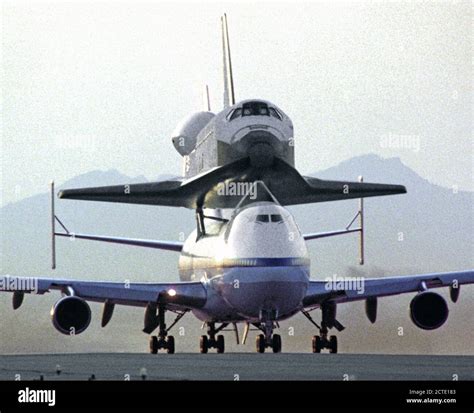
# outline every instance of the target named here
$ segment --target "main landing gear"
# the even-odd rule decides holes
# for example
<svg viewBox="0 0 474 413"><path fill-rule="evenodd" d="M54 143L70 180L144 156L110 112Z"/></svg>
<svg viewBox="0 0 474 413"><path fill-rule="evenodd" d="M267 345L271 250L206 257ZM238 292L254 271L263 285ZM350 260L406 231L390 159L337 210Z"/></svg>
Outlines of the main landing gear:
<svg viewBox="0 0 474 413"><path fill-rule="evenodd" d="M226 327L227 327L228 323L223 323L220 327L216 328L214 322L206 322L207 328L207 335L202 335L200 338L200 353L206 354L210 348L216 348L217 353L224 353L225 349L225 340L223 335L215 335Z"/></svg>
<svg viewBox="0 0 474 413"><path fill-rule="evenodd" d="M320 353L322 349L329 349L329 353L337 353L338 347L337 338L335 335L331 335L328 340L327 335L327 327L321 326L321 332L320 336L313 336L312 341L312 353Z"/></svg>
<svg viewBox="0 0 474 413"><path fill-rule="evenodd" d="M318 325L307 311L302 311L303 315L315 326L319 329L319 336L316 335L312 337L312 353L321 353L321 350L328 349L330 353L336 354L338 351L338 343L337 338L334 334L328 337L329 328L335 327L337 331L341 331L345 328L335 319L336 309L335 305L329 304L326 305L322 305L322 317L321 326Z"/></svg>
<svg viewBox="0 0 474 413"><path fill-rule="evenodd" d="M158 312L156 315L156 307L148 307L145 316L145 332L151 332L158 326L158 336L150 336L149 343L149 350L151 354L157 354L159 350L164 349L169 354L175 354L175 341L173 336L168 334L172 327L185 315L187 311L177 313L177 316L173 323L167 328L165 321L165 314L166 310L164 305L158 305Z"/></svg>
<svg viewBox="0 0 474 413"><path fill-rule="evenodd" d="M157 354L160 349L166 349L167 353L170 354L174 354L175 350L175 345L174 336L169 335L171 336L164 337L159 335L157 336L152 336L151 335L149 345L150 343L150 353L153 354Z"/></svg>

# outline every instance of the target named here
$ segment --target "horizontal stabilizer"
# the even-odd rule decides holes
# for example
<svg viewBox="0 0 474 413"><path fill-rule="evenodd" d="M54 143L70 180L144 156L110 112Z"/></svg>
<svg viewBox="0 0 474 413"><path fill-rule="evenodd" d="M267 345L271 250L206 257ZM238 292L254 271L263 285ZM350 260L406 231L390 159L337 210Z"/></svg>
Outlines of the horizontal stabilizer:
<svg viewBox="0 0 474 413"><path fill-rule="evenodd" d="M234 208L245 194L238 188L246 188L245 184L249 184L259 180L263 181L281 205L290 205L399 194L407 192L404 186L362 182L336 181L321 180L316 178L301 176L296 169L276 157L272 165L266 168L256 168L251 165L249 158L243 158L226 165L218 167L185 181L181 180L163 181L151 183L109 186L77 189L66 189L59 192L59 198L70 199L169 206L177 206L195 209L199 207L212 208Z"/></svg>

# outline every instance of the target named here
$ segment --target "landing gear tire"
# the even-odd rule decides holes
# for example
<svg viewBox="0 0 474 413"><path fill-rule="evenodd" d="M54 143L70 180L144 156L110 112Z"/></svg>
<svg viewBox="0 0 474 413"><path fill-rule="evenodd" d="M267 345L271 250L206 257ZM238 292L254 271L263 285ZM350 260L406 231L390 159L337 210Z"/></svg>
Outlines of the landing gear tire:
<svg viewBox="0 0 474 413"><path fill-rule="evenodd" d="M175 352L175 341L173 336L168 336L166 340L166 345L167 353L170 354L174 354Z"/></svg>
<svg viewBox="0 0 474 413"><path fill-rule="evenodd" d="M264 353L265 351L266 344L265 340L265 336L262 334L261 334L256 337L256 349L258 353Z"/></svg>
<svg viewBox="0 0 474 413"><path fill-rule="evenodd" d="M218 335L217 338L216 345L217 349L217 353L224 353L225 349L225 343L224 336L222 335Z"/></svg>
<svg viewBox="0 0 474 413"><path fill-rule="evenodd" d="M312 352L315 353L320 353L322 348L322 344L321 337L317 336L313 336L312 341Z"/></svg>
<svg viewBox="0 0 474 413"><path fill-rule="evenodd" d="M206 335L204 335L200 337L200 353L205 354L208 352L209 345L208 338Z"/></svg>
<svg viewBox="0 0 474 413"><path fill-rule="evenodd" d="M330 336L329 345L330 354L331 353L336 354L338 351L338 346L337 337L335 336Z"/></svg>
<svg viewBox="0 0 474 413"><path fill-rule="evenodd" d="M281 337L279 334L274 334L272 338L272 348L274 353L280 353L281 351L282 346Z"/></svg>
<svg viewBox="0 0 474 413"><path fill-rule="evenodd" d="M149 345L150 353L153 354L157 354L158 352L158 340L157 336L151 336L149 341Z"/></svg>

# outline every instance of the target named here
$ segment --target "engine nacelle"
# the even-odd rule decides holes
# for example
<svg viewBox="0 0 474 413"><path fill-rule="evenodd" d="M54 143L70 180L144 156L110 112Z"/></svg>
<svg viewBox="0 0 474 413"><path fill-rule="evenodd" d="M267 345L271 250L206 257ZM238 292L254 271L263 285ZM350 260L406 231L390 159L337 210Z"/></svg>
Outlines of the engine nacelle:
<svg viewBox="0 0 474 413"><path fill-rule="evenodd" d="M434 292L428 291L420 293L413 298L410 304L410 317L414 324L418 327L425 330L431 330L439 328L444 324L448 317L449 312L447 304L444 298L440 295Z"/></svg>
<svg viewBox="0 0 474 413"><path fill-rule="evenodd" d="M74 296L67 296L55 303L51 310L51 317L54 327L60 332L67 335L75 334L79 334L86 330L90 323L91 319L91 311L89 306L86 301L81 298Z"/></svg>
<svg viewBox="0 0 474 413"><path fill-rule="evenodd" d="M215 117L214 113L204 111L202 112L198 112L186 118L179 123L172 135L172 141L175 148L182 156L189 155L195 147L196 145L197 136L208 123Z"/></svg>

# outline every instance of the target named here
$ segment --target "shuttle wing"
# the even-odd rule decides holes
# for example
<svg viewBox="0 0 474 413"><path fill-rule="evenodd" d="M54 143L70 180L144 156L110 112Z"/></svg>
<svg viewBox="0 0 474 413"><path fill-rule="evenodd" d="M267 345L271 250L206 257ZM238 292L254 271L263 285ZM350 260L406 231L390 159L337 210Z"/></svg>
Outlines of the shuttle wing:
<svg viewBox="0 0 474 413"><path fill-rule="evenodd" d="M330 282L330 278L326 281L311 281L306 296L303 301L304 307L317 307L324 302L329 301L340 303L363 300L370 298L382 297L414 292L420 292L427 289L443 287L450 287L452 296L456 293L452 290L459 290L459 286L463 284L470 284L474 283L474 270L418 275L398 276L368 279L362 279L362 283L353 282L349 288L343 283ZM349 278L345 280L349 283Z"/></svg>
<svg viewBox="0 0 474 413"><path fill-rule="evenodd" d="M406 188L401 185L345 181L339 181L325 180L309 177L304 177L308 186L295 198L294 203L304 203L323 202L340 200L358 198L401 194L406 193Z"/></svg>
<svg viewBox="0 0 474 413"><path fill-rule="evenodd" d="M150 183L136 184L128 184L108 186L94 187L71 189L66 189L59 191L58 196L63 199L70 199L109 202L171 206L186 206L186 200L190 197L185 197L181 188L182 182L179 180L172 180L168 181L162 181Z"/></svg>
<svg viewBox="0 0 474 413"><path fill-rule="evenodd" d="M69 199L170 206L183 207L195 209L199 207L214 208L233 208L238 204L244 194L233 191L228 189L241 183L250 183L260 180L264 182L281 205L289 205L322 202L387 195L401 194L406 192L405 186L399 185L359 182L322 180L311 177L302 177L297 170L276 157L272 166L265 168L256 168L251 165L249 158L243 158L226 165L212 169L188 180L174 180L140 184L120 185L73 189L64 189L59 192L59 197L63 199Z"/></svg>
<svg viewBox="0 0 474 413"><path fill-rule="evenodd" d="M206 303L207 295L204 285L200 282L154 283L130 283L126 281L122 282L90 281L49 278L23 277L4 276L0 278L0 292L14 292L14 308L18 308L21 303L24 293L42 294L55 290L65 293L73 291L74 295L87 301L100 302L125 305L146 307L149 303L164 303L169 309L184 310L200 308ZM21 296L20 302L17 300Z"/></svg>

